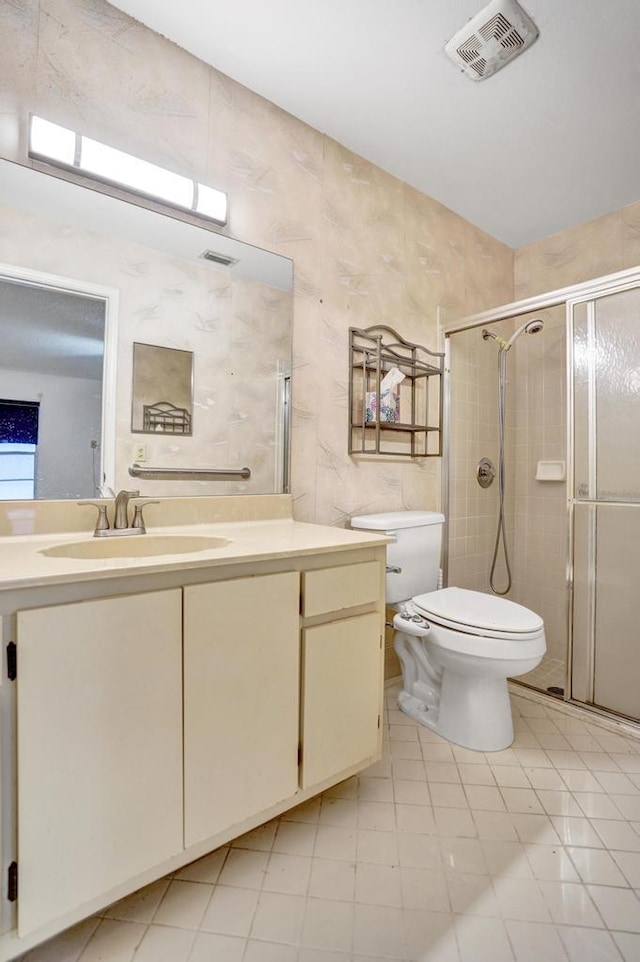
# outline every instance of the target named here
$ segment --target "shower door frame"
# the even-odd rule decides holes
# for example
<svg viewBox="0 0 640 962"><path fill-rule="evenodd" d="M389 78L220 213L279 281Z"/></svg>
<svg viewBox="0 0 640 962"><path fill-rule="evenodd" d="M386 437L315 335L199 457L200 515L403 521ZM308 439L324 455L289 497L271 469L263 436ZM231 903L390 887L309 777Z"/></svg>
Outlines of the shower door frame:
<svg viewBox="0 0 640 962"><path fill-rule="evenodd" d="M598 500L596 488L596 469L597 447L595 368L589 363L588 415L589 450L588 459L588 497L576 497L575 433L575 369L574 358L575 308L584 304L587 308L587 321L590 341L595 337L596 311L595 300L627 291L640 289L640 268L601 278L596 289L580 293L568 299L566 304L567 352L567 501L569 516L570 553L569 558L571 563L568 620L567 676L566 701L623 724L638 726L638 720L606 708L595 703L596 590L597 582L596 557L596 528L597 506L617 503ZM576 530L575 515L576 504L589 508L587 543L588 610L585 629L587 636L580 672L581 677L576 686L573 671L576 652L574 607L575 549ZM581 688L582 697L573 694L576 687ZM629 504L622 500L621 505Z"/></svg>
<svg viewBox="0 0 640 962"><path fill-rule="evenodd" d="M441 477L441 503L445 519L442 564L444 585L448 585L450 504L451 408L451 336L492 323L564 304L566 314L565 327L567 374L566 476L565 487L567 510L567 536L566 553L567 575L567 646L565 672L564 701L577 706L621 724L633 724L625 717L571 696L573 645L574 527L574 492L575 476L574 453L574 415L573 316L574 306L596 298L640 287L640 264L639 266L599 277L517 301L512 302L441 325L445 354L443 416L443 453ZM523 682L512 680L519 685L555 701L559 699Z"/></svg>

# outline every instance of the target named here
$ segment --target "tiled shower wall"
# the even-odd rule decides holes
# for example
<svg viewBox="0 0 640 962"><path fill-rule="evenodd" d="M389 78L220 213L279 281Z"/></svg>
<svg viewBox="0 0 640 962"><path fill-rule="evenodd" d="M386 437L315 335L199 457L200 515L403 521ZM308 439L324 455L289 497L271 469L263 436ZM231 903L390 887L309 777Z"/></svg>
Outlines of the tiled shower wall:
<svg viewBox="0 0 640 962"><path fill-rule="evenodd" d="M489 457L498 472L498 347L493 339L483 340L480 327L450 336L450 413L451 417L450 448L449 560L448 584L483 591L489 591L489 575L495 540L499 501L497 476L490 488L482 489L476 479L476 467L481 457ZM506 525L510 543L513 539L514 476L512 471L507 473L506 504L508 510ZM512 464L514 445L514 404L507 403L506 464ZM490 325L491 331L508 339L514 328L513 321L507 320ZM500 587L506 584L504 567L500 559L496 572L496 582Z"/></svg>
<svg viewBox="0 0 640 962"><path fill-rule="evenodd" d="M518 327L537 316L545 320L542 333L520 336L507 354L505 462L506 466L506 526L513 582L507 597L538 612L545 623L548 659L566 659L567 633L566 573L568 542L568 521L564 483L535 480L538 460L566 460L565 308L561 306L487 325L490 330L507 339ZM498 479L486 490L476 482L476 466L481 457L489 457L498 470L497 344L492 340L483 340L480 327L450 336L451 389L451 418L449 584L488 592L498 516ZM498 589L507 586L501 546L494 581Z"/></svg>

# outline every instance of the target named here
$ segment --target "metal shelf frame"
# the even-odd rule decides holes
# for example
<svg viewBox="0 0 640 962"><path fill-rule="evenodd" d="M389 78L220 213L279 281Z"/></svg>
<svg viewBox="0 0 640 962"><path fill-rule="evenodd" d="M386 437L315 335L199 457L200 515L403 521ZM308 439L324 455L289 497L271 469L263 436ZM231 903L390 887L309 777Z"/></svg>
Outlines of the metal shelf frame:
<svg viewBox="0 0 640 962"><path fill-rule="evenodd" d="M349 454L414 459L442 456L444 353L435 352L419 344L406 340L393 329L385 325L377 325L364 329L350 327L349 332ZM397 387L400 400L400 421L381 421L378 403L375 419L367 420L367 394L375 393L376 398L380 399L380 385L385 375L396 366L406 377Z"/></svg>

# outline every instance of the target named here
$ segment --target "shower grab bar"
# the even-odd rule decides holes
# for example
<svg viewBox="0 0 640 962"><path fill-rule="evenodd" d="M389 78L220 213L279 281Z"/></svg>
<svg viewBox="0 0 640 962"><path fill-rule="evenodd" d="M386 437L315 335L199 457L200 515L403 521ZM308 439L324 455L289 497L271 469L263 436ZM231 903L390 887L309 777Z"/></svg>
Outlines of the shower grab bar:
<svg viewBox="0 0 640 962"><path fill-rule="evenodd" d="M251 477L251 471L247 466L240 469L222 468L180 468L146 467L134 462L129 468L129 474L134 477L158 480L224 480L240 478L247 479Z"/></svg>

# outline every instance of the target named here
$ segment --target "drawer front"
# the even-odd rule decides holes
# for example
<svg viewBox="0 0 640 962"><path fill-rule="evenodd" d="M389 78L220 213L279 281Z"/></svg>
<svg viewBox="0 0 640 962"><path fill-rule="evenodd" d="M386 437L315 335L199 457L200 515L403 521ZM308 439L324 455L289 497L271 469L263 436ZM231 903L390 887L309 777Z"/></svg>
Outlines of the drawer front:
<svg viewBox="0 0 640 962"><path fill-rule="evenodd" d="M302 615L308 617L373 603L380 599L382 590L382 576L381 567L378 562L373 561L303 572L302 577Z"/></svg>

